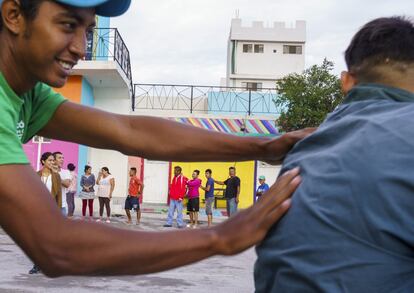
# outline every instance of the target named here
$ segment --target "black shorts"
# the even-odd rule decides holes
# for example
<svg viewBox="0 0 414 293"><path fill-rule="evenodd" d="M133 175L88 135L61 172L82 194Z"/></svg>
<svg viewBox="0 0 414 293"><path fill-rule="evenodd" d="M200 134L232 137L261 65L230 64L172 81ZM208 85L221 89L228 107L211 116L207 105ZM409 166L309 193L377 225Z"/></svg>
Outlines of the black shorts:
<svg viewBox="0 0 414 293"><path fill-rule="evenodd" d="M135 197L131 196L128 195L125 201L125 209L128 210L135 209L133 210L139 211L140 209L139 198L134 196Z"/></svg>
<svg viewBox="0 0 414 293"><path fill-rule="evenodd" d="M192 198L188 200L187 209L187 211L192 212L199 212L199 199L198 197L196 198Z"/></svg>

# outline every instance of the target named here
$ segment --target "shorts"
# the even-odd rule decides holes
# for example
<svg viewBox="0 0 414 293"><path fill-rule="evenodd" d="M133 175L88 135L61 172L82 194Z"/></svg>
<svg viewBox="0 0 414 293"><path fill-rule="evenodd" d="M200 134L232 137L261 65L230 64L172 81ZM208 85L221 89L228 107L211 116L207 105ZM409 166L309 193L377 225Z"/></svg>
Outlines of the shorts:
<svg viewBox="0 0 414 293"><path fill-rule="evenodd" d="M212 206L214 202L214 197L206 197L205 200L205 206L206 214L208 215L212 215Z"/></svg>
<svg viewBox="0 0 414 293"><path fill-rule="evenodd" d="M132 196L128 195L125 201L125 209L128 210L134 209L135 211L139 211L140 209L139 198L135 196Z"/></svg>
<svg viewBox="0 0 414 293"><path fill-rule="evenodd" d="M198 197L196 198L190 198L188 201L187 207L187 211L192 212L198 212L199 210L199 199Z"/></svg>

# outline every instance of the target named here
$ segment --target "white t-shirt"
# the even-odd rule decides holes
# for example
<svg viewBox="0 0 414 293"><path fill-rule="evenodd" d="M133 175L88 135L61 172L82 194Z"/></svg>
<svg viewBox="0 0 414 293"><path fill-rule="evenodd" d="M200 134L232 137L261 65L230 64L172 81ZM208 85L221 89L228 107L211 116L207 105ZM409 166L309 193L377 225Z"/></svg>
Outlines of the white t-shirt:
<svg viewBox="0 0 414 293"><path fill-rule="evenodd" d="M72 178L69 170L61 169L61 171L59 173L60 176L62 181L65 180L71 180ZM66 198L66 194L68 191L68 189L62 185L62 208L66 208L67 206Z"/></svg>
<svg viewBox="0 0 414 293"><path fill-rule="evenodd" d="M111 175L109 175L105 178L101 177L98 187L97 195L98 197L102 197L109 198L110 191L111 187L110 180L114 177Z"/></svg>
<svg viewBox="0 0 414 293"><path fill-rule="evenodd" d="M44 177L42 174L41 179L43 183L44 183L46 187L49 191L50 193L52 189L52 177L50 173L47 177Z"/></svg>

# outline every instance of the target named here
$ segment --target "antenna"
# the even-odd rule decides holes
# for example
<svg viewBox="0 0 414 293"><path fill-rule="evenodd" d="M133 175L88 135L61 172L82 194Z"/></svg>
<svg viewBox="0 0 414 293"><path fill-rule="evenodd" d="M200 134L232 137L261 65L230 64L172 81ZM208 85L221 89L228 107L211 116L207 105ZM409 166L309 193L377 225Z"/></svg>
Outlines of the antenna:
<svg viewBox="0 0 414 293"><path fill-rule="evenodd" d="M236 19L239 19L239 15L240 13L239 9L236 9L235 12Z"/></svg>

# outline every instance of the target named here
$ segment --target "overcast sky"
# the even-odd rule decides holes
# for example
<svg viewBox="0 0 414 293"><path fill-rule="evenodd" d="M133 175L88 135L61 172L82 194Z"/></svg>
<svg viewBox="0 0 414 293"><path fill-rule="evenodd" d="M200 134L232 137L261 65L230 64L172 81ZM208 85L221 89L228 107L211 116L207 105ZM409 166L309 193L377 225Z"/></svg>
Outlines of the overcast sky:
<svg viewBox="0 0 414 293"><path fill-rule="evenodd" d="M125 15L111 20L111 27L118 28L131 54L134 83L158 83L212 85L220 85L220 77L226 77L226 51L231 19L235 17L237 9L244 25L249 25L256 20L271 24L275 21L284 21L292 24L297 20L305 20L307 24L306 67L319 63L326 57L335 62L335 72L338 73L344 69L343 53L354 33L366 22L374 18L385 16L402 15L414 16L414 0L350 0L344 1L332 0L141 0L133 0L131 8Z"/></svg>

